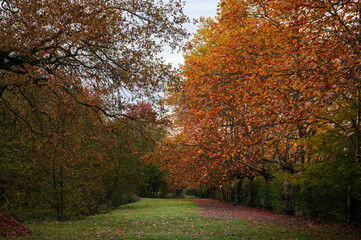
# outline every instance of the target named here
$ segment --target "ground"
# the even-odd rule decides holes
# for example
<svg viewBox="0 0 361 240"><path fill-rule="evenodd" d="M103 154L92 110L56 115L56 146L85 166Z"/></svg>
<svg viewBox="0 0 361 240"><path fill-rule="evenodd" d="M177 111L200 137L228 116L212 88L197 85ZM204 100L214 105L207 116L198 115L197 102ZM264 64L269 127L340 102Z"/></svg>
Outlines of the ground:
<svg viewBox="0 0 361 240"><path fill-rule="evenodd" d="M154 240L173 239L207 239L211 240L228 239L276 239L321 240L325 239L336 240L359 240L361 235L360 229L345 226L320 223L298 217L285 216L272 212L240 206L234 206L220 201L205 199L141 199L141 201L121 206L107 213L62 222L51 220L39 222L34 220L24 224L35 232L32 236L15 238L18 240L48 240L111 239L150 239Z"/></svg>
<svg viewBox="0 0 361 240"><path fill-rule="evenodd" d="M239 219L251 221L273 223L278 223L308 227L309 228L316 229L328 228L347 233L354 232L360 232L361 237L361 229L354 226L348 226L332 224L328 224L326 223L304 218L299 216L289 216L283 215L275 211L267 211L263 209L256 209L251 207L239 205L236 206L226 202L211 199L207 199L191 198L190 200L196 203L202 210L198 211L201 216L220 219L227 220L232 220Z"/></svg>
<svg viewBox="0 0 361 240"><path fill-rule="evenodd" d="M276 212L272 211L268 211L261 209L257 209L246 206L235 206L228 203L217 200L209 199L199 199L195 198L191 200L204 210L199 211L202 216L215 218L227 220L241 219L246 220L266 222L277 222L295 224L305 224L309 222L305 219L300 217L294 217L282 215Z"/></svg>

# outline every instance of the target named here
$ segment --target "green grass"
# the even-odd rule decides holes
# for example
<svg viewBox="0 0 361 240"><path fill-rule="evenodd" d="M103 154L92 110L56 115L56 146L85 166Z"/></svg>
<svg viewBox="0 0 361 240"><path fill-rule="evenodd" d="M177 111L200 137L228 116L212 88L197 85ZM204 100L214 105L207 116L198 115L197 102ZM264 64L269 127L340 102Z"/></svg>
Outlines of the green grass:
<svg viewBox="0 0 361 240"><path fill-rule="evenodd" d="M36 234L30 237L16 238L17 239L123 239L357 239L357 235L341 233L330 229L319 229L296 226L289 226L281 224L256 222L240 220L222 220L202 217L196 212L200 209L193 203L185 199L142 199L141 201L123 206L107 214L92 216L86 218L82 220L63 222L52 221L50 222L34 223L26 224L32 229L36 231Z"/></svg>

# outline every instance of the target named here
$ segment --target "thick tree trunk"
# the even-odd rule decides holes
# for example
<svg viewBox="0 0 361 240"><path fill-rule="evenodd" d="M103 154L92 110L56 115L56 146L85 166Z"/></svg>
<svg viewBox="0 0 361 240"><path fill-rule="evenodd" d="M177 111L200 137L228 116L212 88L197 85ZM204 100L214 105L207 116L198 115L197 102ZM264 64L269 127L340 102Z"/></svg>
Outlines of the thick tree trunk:
<svg viewBox="0 0 361 240"><path fill-rule="evenodd" d="M228 199L227 197L228 202L234 202L234 186L233 181L230 180L229 182L228 189Z"/></svg>
<svg viewBox="0 0 361 240"><path fill-rule="evenodd" d="M348 188L348 192L347 196L348 196L347 202L348 216L348 224L350 224L355 223L355 222L357 218L357 205L355 199L351 196L350 191L350 185Z"/></svg>
<svg viewBox="0 0 361 240"><path fill-rule="evenodd" d="M4 90L5 92L6 87L0 83L0 98L2 97Z"/></svg>
<svg viewBox="0 0 361 240"><path fill-rule="evenodd" d="M236 185L235 198L236 203L239 204L242 202L242 185L243 179L239 179Z"/></svg>
<svg viewBox="0 0 361 240"><path fill-rule="evenodd" d="M64 194L64 178L63 167L60 167L60 184L59 182L60 188L60 197L59 195L60 201L60 213L59 220L64 220L64 210L65 206L64 201L65 201L64 196L65 192Z"/></svg>
<svg viewBox="0 0 361 240"><path fill-rule="evenodd" d="M264 198L264 209L270 211L273 209L272 206L271 202L270 189L270 185L269 183L270 179L266 178L265 179L265 190L264 195L265 193Z"/></svg>
<svg viewBox="0 0 361 240"><path fill-rule="evenodd" d="M221 189L221 200L225 200L226 202L227 198L227 193L225 192L223 186Z"/></svg>
<svg viewBox="0 0 361 240"><path fill-rule="evenodd" d="M357 110L357 116L355 121L354 122L354 126L356 134L355 158L356 162L361 162L361 122L361 89L359 88L358 87L357 96L357 104L356 102Z"/></svg>
<svg viewBox="0 0 361 240"><path fill-rule="evenodd" d="M176 192L176 197L179 197L181 195L184 188L178 189L177 187Z"/></svg>
<svg viewBox="0 0 361 240"><path fill-rule="evenodd" d="M283 209L282 213L285 215L289 215L293 216L294 214L294 210L292 209L291 198L291 194L292 196L290 181L289 176L287 173L284 179L284 186L282 195L283 203Z"/></svg>
<svg viewBox="0 0 361 240"><path fill-rule="evenodd" d="M248 185L248 190L247 205L253 207L255 207L254 196L254 177L252 176L253 177L248 177L249 180Z"/></svg>
<svg viewBox="0 0 361 240"><path fill-rule="evenodd" d="M201 186L200 193L200 197L202 198L206 198L206 188L202 187Z"/></svg>

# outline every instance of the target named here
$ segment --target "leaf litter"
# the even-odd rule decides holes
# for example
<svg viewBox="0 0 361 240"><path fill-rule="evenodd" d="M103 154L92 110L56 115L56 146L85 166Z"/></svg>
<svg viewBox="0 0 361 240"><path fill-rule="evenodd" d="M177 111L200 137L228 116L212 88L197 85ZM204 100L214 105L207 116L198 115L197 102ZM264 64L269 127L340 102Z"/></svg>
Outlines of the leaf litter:
<svg viewBox="0 0 361 240"><path fill-rule="evenodd" d="M315 220L309 219L299 216L290 216L284 215L276 211L270 211L259 208L254 208L247 206L238 205L234 205L220 200L208 199L190 198L189 200L194 202L200 207L199 214L204 217L214 218L224 220L234 220L238 219L245 220L251 222L276 223L284 224L287 226L291 226L302 227L317 230L315 231L329 230L340 233L344 234L349 235L350 239L354 239L352 236L361 236L361 228L353 226L319 222ZM359 239L361 238L354 238Z"/></svg>

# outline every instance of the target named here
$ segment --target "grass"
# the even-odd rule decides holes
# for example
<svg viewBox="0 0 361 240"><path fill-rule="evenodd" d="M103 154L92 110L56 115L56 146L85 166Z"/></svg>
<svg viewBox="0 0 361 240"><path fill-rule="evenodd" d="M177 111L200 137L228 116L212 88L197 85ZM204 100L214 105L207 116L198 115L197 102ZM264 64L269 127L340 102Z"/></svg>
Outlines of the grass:
<svg viewBox="0 0 361 240"><path fill-rule="evenodd" d="M341 233L334 229L321 228L308 228L304 226L290 226L281 224L256 222L241 220L224 220L202 217L196 212L200 209L194 203L185 199L143 199L138 202L122 206L115 210L107 214L92 216L86 218L82 220L63 222L52 221L50 222L34 223L26 224L37 233L30 237L15 238L18 239L55 239L59 240L78 239L358 239L357 235Z"/></svg>

